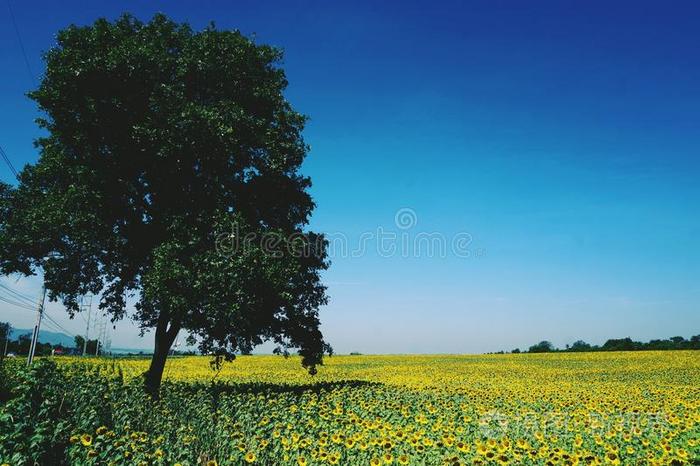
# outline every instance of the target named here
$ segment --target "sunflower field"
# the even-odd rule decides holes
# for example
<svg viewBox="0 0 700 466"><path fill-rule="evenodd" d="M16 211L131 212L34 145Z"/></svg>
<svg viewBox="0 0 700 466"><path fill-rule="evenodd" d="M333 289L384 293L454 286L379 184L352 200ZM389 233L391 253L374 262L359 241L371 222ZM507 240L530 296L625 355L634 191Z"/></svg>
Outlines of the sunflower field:
<svg viewBox="0 0 700 466"><path fill-rule="evenodd" d="M316 376L310 376L294 357L242 356L215 372L207 356L173 357L168 362L160 401L151 401L143 391L140 375L147 369L148 359L120 359L44 358L27 370L24 361L6 360L2 367L0 421L0 463L12 465L295 465L485 465L530 464L575 465L700 464L700 351L569 353L459 356L329 356Z"/></svg>

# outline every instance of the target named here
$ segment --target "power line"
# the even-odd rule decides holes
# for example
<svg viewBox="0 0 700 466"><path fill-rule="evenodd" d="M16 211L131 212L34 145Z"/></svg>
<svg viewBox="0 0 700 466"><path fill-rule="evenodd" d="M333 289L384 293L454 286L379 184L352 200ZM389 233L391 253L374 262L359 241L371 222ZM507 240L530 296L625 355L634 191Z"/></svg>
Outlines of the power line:
<svg viewBox="0 0 700 466"><path fill-rule="evenodd" d="M29 304L33 306L36 304L34 300L28 296L16 291L12 289L6 285L0 283L0 289L4 290L12 295L13 299L18 299L26 301Z"/></svg>
<svg viewBox="0 0 700 466"><path fill-rule="evenodd" d="M34 311L36 305L36 301L30 297L14 290L8 286L0 282L0 300L13 305ZM8 294L3 295L2 292L3 291Z"/></svg>
<svg viewBox="0 0 700 466"><path fill-rule="evenodd" d="M5 285L0 283L0 288L12 294L8 297L0 294L0 301L13 305L24 310L35 312L36 303L32 300L24 295L13 290ZM70 336L74 337L76 335L66 329L49 315L44 312L43 318L50 322L58 330ZM14 300L16 299L22 299L26 301Z"/></svg>
<svg viewBox="0 0 700 466"><path fill-rule="evenodd" d="M53 330L67 334L68 336L75 337L75 334L69 331L50 316L44 313L43 318L45 327L47 325L53 327L52 330ZM36 309L8 300L0 296L0 301L6 302L6 303L14 305L24 310L32 312L36 312Z"/></svg>
<svg viewBox="0 0 700 466"><path fill-rule="evenodd" d="M1 145L0 148L0 156L5 162L8 166L15 177L15 178L19 179L19 176L17 171L6 154Z"/></svg>
<svg viewBox="0 0 700 466"><path fill-rule="evenodd" d="M11 4L10 0L6 1L12 23L17 37L18 42L24 61L28 73L33 84L36 83L36 79L31 67L17 23ZM0 145L0 156L8 166L15 177L15 178L19 179L18 173L5 152Z"/></svg>
<svg viewBox="0 0 700 466"><path fill-rule="evenodd" d="M27 70L31 78L32 82L36 81L29 62L24 46L18 26L11 6L10 0L7 0L8 9L10 14L11 20L13 24L17 37L18 41L24 60Z"/></svg>
<svg viewBox="0 0 700 466"><path fill-rule="evenodd" d="M67 330L53 319L52 317L46 314L44 314L44 318L55 325L59 329L64 333L72 337L75 337L75 334Z"/></svg>
<svg viewBox="0 0 700 466"><path fill-rule="evenodd" d="M50 321L46 320L44 320L42 324L43 326L49 330L53 331L57 333L63 333L63 331Z"/></svg>
<svg viewBox="0 0 700 466"><path fill-rule="evenodd" d="M91 314L92 298L92 294L87 296L83 296L81 300L80 308L81 312L79 313L85 322L85 318L82 316L82 312L86 307L88 315L86 322L86 328L83 347L82 350L82 356L86 356L87 352L87 345L89 338L90 324Z"/></svg>
<svg viewBox="0 0 700 466"><path fill-rule="evenodd" d="M37 310L37 320L34 329L31 343L27 361L27 365L31 367L35 354L35 352L39 337L39 335L43 318L46 295L47 290L46 290L45 283L42 287L42 297L39 303L39 306Z"/></svg>
<svg viewBox="0 0 700 466"><path fill-rule="evenodd" d="M26 310L33 311L31 312L35 311L35 309L27 304L15 301L4 296L0 295L0 301L2 301L8 304L10 304Z"/></svg>

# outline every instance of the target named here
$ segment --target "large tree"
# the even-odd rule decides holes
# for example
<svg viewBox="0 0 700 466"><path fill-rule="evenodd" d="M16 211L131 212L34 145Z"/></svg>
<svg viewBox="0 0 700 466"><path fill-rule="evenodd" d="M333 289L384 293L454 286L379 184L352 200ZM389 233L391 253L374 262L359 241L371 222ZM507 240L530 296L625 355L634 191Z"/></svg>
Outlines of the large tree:
<svg viewBox="0 0 700 466"><path fill-rule="evenodd" d="M100 308L115 320L125 318L128 296L136 300L134 318L143 330L155 329L154 354L146 378L148 388L157 396L168 351L180 330L185 330L204 352L228 359L265 341L274 341L283 352L296 347L304 365L313 373L326 347L319 329L318 310L327 300L319 275L328 265L324 237L305 230L314 204L308 192L310 180L298 172L308 150L301 134L306 118L294 110L282 94L288 83L280 66L281 50L256 43L237 31L217 30L213 25L198 33L159 14L146 24L126 15L114 22L101 19L86 27L71 26L58 33L56 45L45 54L46 72L38 89L29 94L46 116L38 121L47 135L36 142L41 154L37 163L23 168L18 186L8 192L0 225L0 270L9 273L33 274L42 269L50 300L62 300L72 317L79 309L79 296L90 293L101 295Z"/></svg>
<svg viewBox="0 0 700 466"><path fill-rule="evenodd" d="M4 360L6 350L13 330L11 324L8 322L0 322L0 346L0 361Z"/></svg>

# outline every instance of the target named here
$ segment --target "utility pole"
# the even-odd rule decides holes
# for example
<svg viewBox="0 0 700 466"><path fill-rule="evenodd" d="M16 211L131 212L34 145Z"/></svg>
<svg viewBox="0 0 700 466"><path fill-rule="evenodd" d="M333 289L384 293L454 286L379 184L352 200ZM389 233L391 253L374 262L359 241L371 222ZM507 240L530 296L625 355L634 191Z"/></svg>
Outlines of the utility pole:
<svg viewBox="0 0 700 466"><path fill-rule="evenodd" d="M176 338L172 348L170 354L173 355L175 354L177 350L180 345L179 338L179 332L180 334L179 330L178 333L176 336Z"/></svg>
<svg viewBox="0 0 700 466"><path fill-rule="evenodd" d="M105 339L103 347L104 352L108 354L111 354L111 346L112 344L111 335L110 331L108 327L108 323L106 323L105 326Z"/></svg>
<svg viewBox="0 0 700 466"><path fill-rule="evenodd" d="M33 362L36 346L38 338L44 310L44 305L46 294L46 288L45 283L42 287L42 294L38 309L37 316L37 320L33 332L32 339L28 356L27 365L30 366Z"/></svg>
<svg viewBox="0 0 700 466"><path fill-rule="evenodd" d="M102 319L101 318L100 322L96 323L97 332L97 342L96 347L95 356L99 356L100 347L102 342L103 342L104 336L105 331L106 333L106 328L107 322Z"/></svg>
<svg viewBox="0 0 700 466"><path fill-rule="evenodd" d="M2 355L3 360L6 357L7 353L8 344L10 336L10 327L8 326L6 330L5 335L4 349Z"/></svg>
<svg viewBox="0 0 700 466"><path fill-rule="evenodd" d="M90 323L91 313L91 309L92 295L90 295L89 298L87 306L87 311L88 311L86 331L84 341L82 356L86 356L87 352L87 346L89 335ZM83 297L83 301L85 301L87 297Z"/></svg>
<svg viewBox="0 0 700 466"><path fill-rule="evenodd" d="M106 315L103 323L101 335L102 336L101 341L101 347L103 354L105 354L109 351L109 347L110 343L108 341L108 321L106 317Z"/></svg>
<svg viewBox="0 0 700 466"><path fill-rule="evenodd" d="M94 329L96 333L96 345L95 354L93 355L97 356L99 351L99 317L96 317L97 320L94 323Z"/></svg>

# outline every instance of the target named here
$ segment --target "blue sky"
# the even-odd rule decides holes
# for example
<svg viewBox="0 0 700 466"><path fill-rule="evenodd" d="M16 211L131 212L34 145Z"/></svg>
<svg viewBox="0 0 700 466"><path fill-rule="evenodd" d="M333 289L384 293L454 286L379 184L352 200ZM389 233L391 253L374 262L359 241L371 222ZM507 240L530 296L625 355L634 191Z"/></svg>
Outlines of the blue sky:
<svg viewBox="0 0 700 466"><path fill-rule="evenodd" d="M318 206L311 225L315 230L345 235L351 249L378 228L414 239L422 233L437 233L448 242L459 234L470 234L468 258L449 252L442 257L380 254L372 242L359 258L337 254L325 278L332 301L321 313L325 335L339 352L481 352L524 347L546 338L561 346L580 338L598 344L611 337L656 338L700 333L700 182L700 59L699 6L693 2L401 2L118 2L35 2L31 5L10 0L32 73L27 69L6 4L0 13L1 121L0 143L17 167L37 159L32 143L37 134L35 105L23 95L43 72L40 52L51 47L55 31L71 23L86 24L101 16L112 18L126 10L145 20L158 10L200 29L213 19L220 28L235 28L285 50L284 64L290 83L287 96L296 108L312 117L304 136L312 149L303 170L315 181L312 191ZM139 341L134 325L122 322L113 333L114 346L150 347L150 339ZM33 325L32 313L0 306L0 320L11 320L17 327ZM83 320L68 321L55 303L48 312L74 333L83 332ZM27 294L38 295L37 280L4 280ZM402 231L395 223L395 213L408 208L416 224ZM2 164L0 180L12 182L10 171Z"/></svg>

